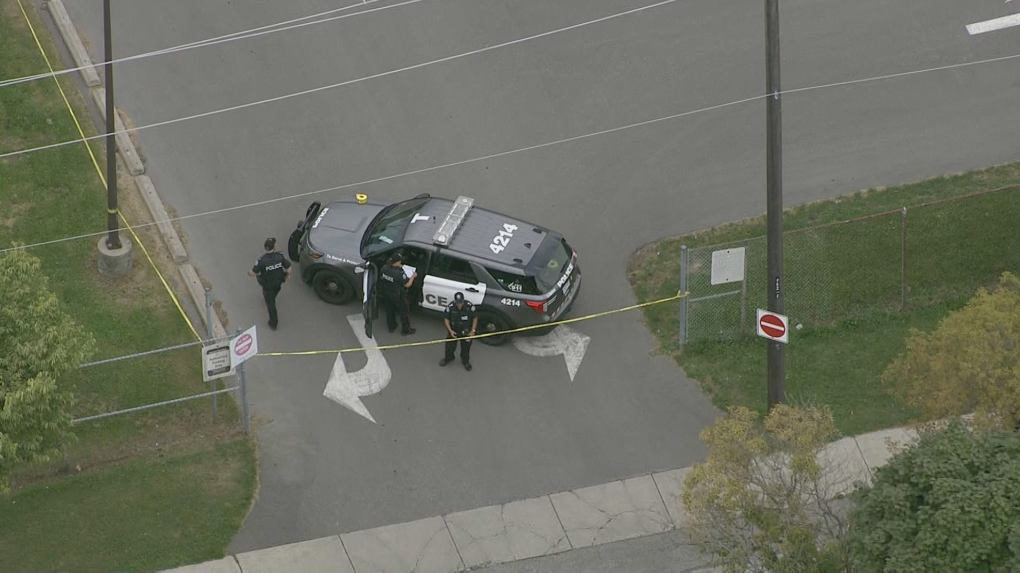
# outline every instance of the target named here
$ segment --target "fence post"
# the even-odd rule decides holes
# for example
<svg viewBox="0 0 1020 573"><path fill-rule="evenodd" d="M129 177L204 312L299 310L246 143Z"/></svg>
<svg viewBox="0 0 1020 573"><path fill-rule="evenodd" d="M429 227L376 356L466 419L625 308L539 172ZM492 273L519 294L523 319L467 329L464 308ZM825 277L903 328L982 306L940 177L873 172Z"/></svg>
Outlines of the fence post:
<svg viewBox="0 0 1020 573"><path fill-rule="evenodd" d="M73 461L69 454L68 450L67 441L67 437L66 430L61 430L61 453L64 464L65 471L69 473L73 466Z"/></svg>
<svg viewBox="0 0 1020 573"><path fill-rule="evenodd" d="M250 433L250 419L249 406L247 398L247 391L244 370L244 364L243 362L237 366L236 370L238 378L238 386L240 394L240 398L242 405L242 417L243 429L246 436ZM242 332L240 328L237 328L235 333L239 335Z"/></svg>
<svg viewBox="0 0 1020 573"><path fill-rule="evenodd" d="M688 302L689 296L684 296L680 300L680 306L679 345L682 349L687 339L688 307ZM681 245L680 258L680 293L684 295L688 292L688 249L686 245Z"/></svg>
<svg viewBox="0 0 1020 573"><path fill-rule="evenodd" d="M906 303L906 281L907 259L907 208L902 206L901 215L901 310L905 309Z"/></svg>
<svg viewBox="0 0 1020 573"><path fill-rule="evenodd" d="M212 341L211 302L210 287L205 287L205 305L207 332L207 339ZM217 396L213 395L212 399L213 411L213 417L215 421L218 417L218 407ZM210 383L212 392L217 389L217 384L216 380L211 380Z"/></svg>
<svg viewBox="0 0 1020 573"><path fill-rule="evenodd" d="M212 339L213 335L212 329L211 314L211 296L209 287L205 287L205 311L206 315L207 335L207 339Z"/></svg>
<svg viewBox="0 0 1020 573"><path fill-rule="evenodd" d="M743 278L741 288L741 311L740 334L742 337L745 335L746 317L747 271L747 264L748 258L747 254L748 246L748 241L744 240L742 245L744 252Z"/></svg>

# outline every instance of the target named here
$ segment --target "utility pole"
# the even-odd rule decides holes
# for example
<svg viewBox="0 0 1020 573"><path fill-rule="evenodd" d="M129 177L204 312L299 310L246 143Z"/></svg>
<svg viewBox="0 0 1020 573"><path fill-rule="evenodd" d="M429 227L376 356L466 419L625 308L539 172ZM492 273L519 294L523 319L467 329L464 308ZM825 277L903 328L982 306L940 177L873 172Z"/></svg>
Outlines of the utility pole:
<svg viewBox="0 0 1020 573"><path fill-rule="evenodd" d="M107 166L106 170L108 201L108 236L106 242L107 247L112 250L122 248L118 230L117 211L118 207L117 196L117 185L115 127L115 116L112 43L111 14L110 0L104 0L104 27L105 63L106 127L106 144Z"/></svg>
<svg viewBox="0 0 1020 573"><path fill-rule="evenodd" d="M767 261L768 291L767 310L782 315L784 310L781 279L783 258L782 251L783 232L782 227L782 155L779 22L779 0L765 0L766 39L767 127ZM784 353L784 344L770 339L767 343L767 393L769 410L777 404L785 402L784 380L785 376Z"/></svg>

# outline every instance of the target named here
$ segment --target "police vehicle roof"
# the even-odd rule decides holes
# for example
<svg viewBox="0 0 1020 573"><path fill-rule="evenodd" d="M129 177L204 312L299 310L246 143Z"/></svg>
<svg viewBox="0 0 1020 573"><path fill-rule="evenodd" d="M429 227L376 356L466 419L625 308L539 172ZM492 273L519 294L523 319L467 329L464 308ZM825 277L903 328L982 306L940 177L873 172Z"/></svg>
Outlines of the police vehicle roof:
<svg viewBox="0 0 1020 573"><path fill-rule="evenodd" d="M551 232L547 229L503 214L472 206L452 236L446 250L486 261L495 261L510 267L523 268L529 263L541 244ZM417 222L409 224L403 243L434 245L433 239L454 204L451 200L433 197L420 208ZM496 254L490 246L505 228L504 224L516 226L506 247Z"/></svg>

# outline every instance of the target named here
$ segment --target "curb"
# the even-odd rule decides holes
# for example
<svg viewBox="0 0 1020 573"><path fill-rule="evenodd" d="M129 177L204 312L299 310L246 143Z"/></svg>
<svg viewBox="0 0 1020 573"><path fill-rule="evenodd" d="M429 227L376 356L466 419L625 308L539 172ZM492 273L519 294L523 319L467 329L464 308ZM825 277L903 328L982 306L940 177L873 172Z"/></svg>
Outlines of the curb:
<svg viewBox="0 0 1020 573"><path fill-rule="evenodd" d="M209 327L205 311L205 288L197 272L191 264L187 264L188 254L183 242L171 222L165 207L151 180L145 173L145 166L126 129L118 111L115 117L116 146L129 173L133 176L138 190L186 286L192 302L204 324ZM50 13L63 40L77 66L82 68L80 72L94 102L104 120L106 119L106 96L99 76L95 69L86 49L61 0L48 0L42 6ZM226 337L226 331L216 313L212 313L210 318L213 337Z"/></svg>
<svg viewBox="0 0 1020 573"><path fill-rule="evenodd" d="M205 288L197 272L189 262L178 265L178 270L193 301L199 309L203 309L205 305ZM213 338L222 338L226 336L226 332L219 319L215 313L211 313L212 329ZM203 322L205 322L205 313L199 312L203 317Z"/></svg>
<svg viewBox="0 0 1020 573"><path fill-rule="evenodd" d="M175 230L151 180L148 175L140 175L134 178L136 185L141 195L154 219L175 263L180 264L188 261L188 254L183 244Z"/></svg>
<svg viewBox="0 0 1020 573"><path fill-rule="evenodd" d="M41 6L50 12L58 29L66 44L77 67L81 68L80 73L87 86L94 87L101 85L101 81L85 48L61 0L50 0Z"/></svg>
<svg viewBox="0 0 1020 573"><path fill-rule="evenodd" d="M115 109L115 135L116 145L129 172L133 176L141 175L145 172L145 168L122 121L120 113ZM92 97L98 108L101 117L106 121L106 95L105 90L97 89L93 89L91 92Z"/></svg>

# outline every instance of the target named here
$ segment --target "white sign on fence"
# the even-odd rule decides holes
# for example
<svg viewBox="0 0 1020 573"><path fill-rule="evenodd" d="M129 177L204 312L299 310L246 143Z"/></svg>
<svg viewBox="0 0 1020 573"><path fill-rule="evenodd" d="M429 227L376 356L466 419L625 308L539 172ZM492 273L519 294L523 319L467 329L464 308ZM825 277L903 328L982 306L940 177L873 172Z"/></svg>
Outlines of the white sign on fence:
<svg viewBox="0 0 1020 573"><path fill-rule="evenodd" d="M204 381L210 381L227 376L233 375L235 372L231 359L230 342L222 343L203 347L202 351L203 361L203 375Z"/></svg>
<svg viewBox="0 0 1020 573"><path fill-rule="evenodd" d="M714 285L736 282L740 282L744 280L745 261L745 247L726 249L713 252L712 257L711 280L711 284Z"/></svg>

